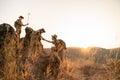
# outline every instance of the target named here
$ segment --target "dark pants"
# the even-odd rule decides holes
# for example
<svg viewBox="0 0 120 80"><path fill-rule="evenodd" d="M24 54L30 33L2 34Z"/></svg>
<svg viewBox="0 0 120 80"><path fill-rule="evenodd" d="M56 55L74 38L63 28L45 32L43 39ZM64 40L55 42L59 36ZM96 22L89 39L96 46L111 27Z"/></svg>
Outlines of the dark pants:
<svg viewBox="0 0 120 80"><path fill-rule="evenodd" d="M62 62L63 62L64 57L65 53L65 49L62 49L62 50L58 52L58 56L59 56Z"/></svg>
<svg viewBox="0 0 120 80"><path fill-rule="evenodd" d="M20 35L21 31L21 27L17 28L16 29L16 33Z"/></svg>

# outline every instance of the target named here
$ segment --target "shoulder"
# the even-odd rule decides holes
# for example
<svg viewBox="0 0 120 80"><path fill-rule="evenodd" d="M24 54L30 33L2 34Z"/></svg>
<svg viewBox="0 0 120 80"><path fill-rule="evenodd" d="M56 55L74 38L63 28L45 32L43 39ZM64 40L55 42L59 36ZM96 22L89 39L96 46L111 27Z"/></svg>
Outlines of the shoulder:
<svg viewBox="0 0 120 80"><path fill-rule="evenodd" d="M65 42L61 39L58 39L59 42Z"/></svg>
<svg viewBox="0 0 120 80"><path fill-rule="evenodd" d="M58 39L58 43L62 44L66 45L65 44L64 40L60 39Z"/></svg>
<svg viewBox="0 0 120 80"><path fill-rule="evenodd" d="M20 20L18 18L15 22L18 23L16 22L20 22Z"/></svg>
<svg viewBox="0 0 120 80"><path fill-rule="evenodd" d="M18 18L16 21L20 21Z"/></svg>
<svg viewBox="0 0 120 80"><path fill-rule="evenodd" d="M66 50L66 42L65 44L64 40L60 39L58 39L58 44L62 45L62 47L63 45Z"/></svg>

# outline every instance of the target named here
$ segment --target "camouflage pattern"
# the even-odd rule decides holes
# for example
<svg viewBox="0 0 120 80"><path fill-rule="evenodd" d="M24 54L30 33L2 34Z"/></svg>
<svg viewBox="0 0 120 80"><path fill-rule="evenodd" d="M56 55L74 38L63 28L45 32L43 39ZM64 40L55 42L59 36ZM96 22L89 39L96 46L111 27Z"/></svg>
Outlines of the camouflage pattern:
<svg viewBox="0 0 120 80"><path fill-rule="evenodd" d="M66 49L66 45L64 41L60 39L56 40L58 41L58 44L57 49L58 55L60 58L63 63L63 59L65 54Z"/></svg>
<svg viewBox="0 0 120 80"><path fill-rule="evenodd" d="M51 51L52 49L54 53L55 50L55 53L56 51L62 62L63 62L64 55L66 50L66 46L65 42L61 39L58 39L54 38L56 39L52 42L55 46L56 47L52 47Z"/></svg>
<svg viewBox="0 0 120 80"><path fill-rule="evenodd" d="M21 33L21 30L22 26L25 26L20 19L17 19L14 24L14 25L16 29L16 33L19 34Z"/></svg>

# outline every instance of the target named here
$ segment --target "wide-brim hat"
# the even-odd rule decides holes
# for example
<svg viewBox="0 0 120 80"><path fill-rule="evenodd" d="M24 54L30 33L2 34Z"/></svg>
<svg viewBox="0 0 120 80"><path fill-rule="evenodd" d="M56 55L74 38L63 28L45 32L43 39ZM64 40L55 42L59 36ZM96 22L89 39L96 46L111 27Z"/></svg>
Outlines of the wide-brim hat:
<svg viewBox="0 0 120 80"><path fill-rule="evenodd" d="M24 17L22 16L20 16L18 17L24 19Z"/></svg>
<svg viewBox="0 0 120 80"><path fill-rule="evenodd" d="M55 34L51 36L53 37L51 38L57 38L57 35Z"/></svg>

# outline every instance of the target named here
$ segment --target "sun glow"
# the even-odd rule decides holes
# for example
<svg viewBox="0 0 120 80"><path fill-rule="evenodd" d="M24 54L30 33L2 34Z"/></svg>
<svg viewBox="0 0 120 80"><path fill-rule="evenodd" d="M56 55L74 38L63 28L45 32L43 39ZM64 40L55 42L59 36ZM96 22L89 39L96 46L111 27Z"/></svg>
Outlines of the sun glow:
<svg viewBox="0 0 120 80"><path fill-rule="evenodd" d="M84 33L82 35L82 39L81 37L82 41L80 44L82 47L97 46L100 47L109 48L114 45L110 45L112 44L110 43L114 44L115 40L114 39L115 36L113 32L113 34L106 30L105 31L96 29L97 28L92 28L94 29L87 31L86 29L85 32L81 32Z"/></svg>
<svg viewBox="0 0 120 80"><path fill-rule="evenodd" d="M68 42L68 46L70 43L70 45L74 45L79 47L83 47L85 48L91 46L101 47L106 48L112 48L112 46L115 46L115 33L114 29L113 29L109 26L110 27L100 26L102 27L98 26L100 23L97 23L97 25L90 24L86 25L82 25L78 24L78 26L81 26L73 30L73 27L71 30L70 28L68 32L70 31L74 34L70 35L67 35L67 40L68 38L70 39L75 42ZM96 21L94 20L90 19L94 22Z"/></svg>

